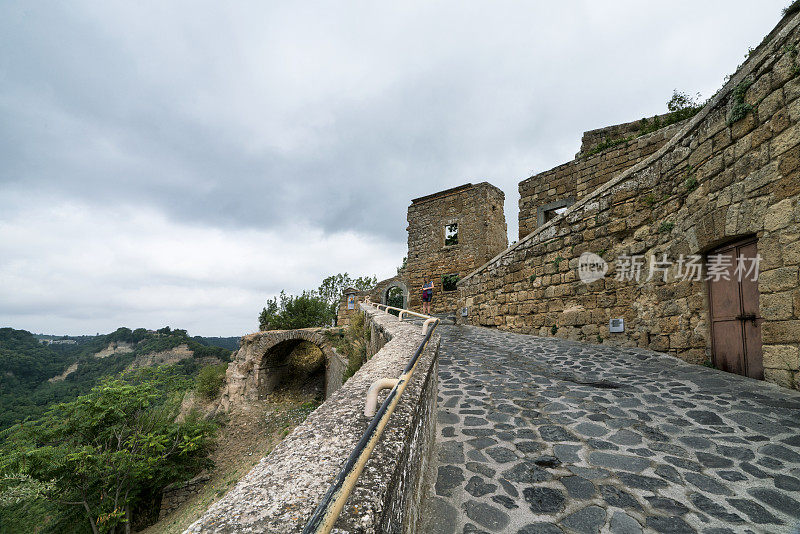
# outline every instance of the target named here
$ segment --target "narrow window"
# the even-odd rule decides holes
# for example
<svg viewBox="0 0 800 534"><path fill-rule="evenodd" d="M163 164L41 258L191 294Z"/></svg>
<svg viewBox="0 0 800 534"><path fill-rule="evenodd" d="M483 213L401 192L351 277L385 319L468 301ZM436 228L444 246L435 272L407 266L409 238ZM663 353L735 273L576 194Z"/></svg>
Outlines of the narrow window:
<svg viewBox="0 0 800 534"><path fill-rule="evenodd" d="M457 288L457 282L459 281L459 277L457 273L447 274L442 276L442 285L443 291L455 291Z"/></svg>
<svg viewBox="0 0 800 534"><path fill-rule="evenodd" d="M445 226L445 238L444 242L445 246L450 246L458 244L458 223L452 223Z"/></svg>
<svg viewBox="0 0 800 534"><path fill-rule="evenodd" d="M544 222L547 222L562 214L567 211L568 207L562 207L553 209L545 211L544 216Z"/></svg>

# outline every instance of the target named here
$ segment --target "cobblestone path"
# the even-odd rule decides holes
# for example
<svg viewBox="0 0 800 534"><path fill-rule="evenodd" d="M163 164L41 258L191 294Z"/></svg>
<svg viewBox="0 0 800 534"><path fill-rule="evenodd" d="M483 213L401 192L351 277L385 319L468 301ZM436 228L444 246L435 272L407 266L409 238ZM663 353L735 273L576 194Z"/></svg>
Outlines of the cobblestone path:
<svg viewBox="0 0 800 534"><path fill-rule="evenodd" d="M622 349L505 333L487 329L442 326L437 448L425 513L425 533L631 533L643 532L723 534L748 532L795 533L800 522L800 394L765 383L686 363L669 356L639 349Z"/></svg>

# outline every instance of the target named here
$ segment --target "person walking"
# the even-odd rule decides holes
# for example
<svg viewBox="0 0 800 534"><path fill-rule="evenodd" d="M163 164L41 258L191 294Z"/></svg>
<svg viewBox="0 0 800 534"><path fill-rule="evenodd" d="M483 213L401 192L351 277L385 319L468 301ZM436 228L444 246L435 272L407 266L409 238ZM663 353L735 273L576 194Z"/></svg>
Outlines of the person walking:
<svg viewBox="0 0 800 534"><path fill-rule="evenodd" d="M428 274L426 274L423 279L422 292L422 313L430 315L431 311L431 304L433 297L434 283Z"/></svg>

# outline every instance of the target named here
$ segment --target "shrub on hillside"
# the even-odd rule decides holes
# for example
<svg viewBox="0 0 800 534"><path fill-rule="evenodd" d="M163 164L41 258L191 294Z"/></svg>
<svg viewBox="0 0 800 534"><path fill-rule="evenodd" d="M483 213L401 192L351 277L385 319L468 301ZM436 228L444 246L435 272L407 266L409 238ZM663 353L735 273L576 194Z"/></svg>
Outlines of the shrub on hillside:
<svg viewBox="0 0 800 534"><path fill-rule="evenodd" d="M214 425L193 416L180 423L175 423L185 379L170 374L167 368L143 370L104 380L87 394L72 401L54 406L39 420L18 425L5 432L5 440L0 446L0 503L15 505L15 524L8 525L9 518L0 517L0 531L20 531L24 527L41 527L46 524L51 532L79 532L79 520L94 533L128 531L164 487L172 483L189 479L203 469L211 466L209 455L213 443ZM47 515L36 514L37 510L48 510Z"/></svg>
<svg viewBox="0 0 800 534"><path fill-rule="evenodd" d="M203 367L198 374L196 382L196 391L202 397L208 400L212 400L217 397L222 386L224 386L227 364L220 364L218 365L211 365Z"/></svg>

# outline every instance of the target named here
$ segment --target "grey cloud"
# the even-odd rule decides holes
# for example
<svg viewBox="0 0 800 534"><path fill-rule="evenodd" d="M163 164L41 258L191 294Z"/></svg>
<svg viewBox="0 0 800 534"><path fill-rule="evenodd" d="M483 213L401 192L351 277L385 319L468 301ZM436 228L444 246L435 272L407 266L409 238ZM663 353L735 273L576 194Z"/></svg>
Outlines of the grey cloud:
<svg viewBox="0 0 800 534"><path fill-rule="evenodd" d="M55 206L65 201L92 208L133 207L163 213L172 223L228 232L279 232L294 226L320 229L324 236L358 230L365 239L403 249L407 206L412 198L470 181L487 180L505 190L510 239L516 238L517 182L570 159L578 148L582 131L662 112L673 88L709 95L776 23L785 0L759 3L674 1L667 4L632 2L521 3L509 2L406 2L391 4L323 2L310 5L245 2L224 5L213 2L123 3L88 1L71 3L5 2L0 7L0 242L3 220L19 220L31 205ZM138 228L120 229L120 240L131 239ZM79 247L86 240L80 235L63 236ZM148 279L150 272L133 270L132 278ZM329 273L319 264L319 278Z"/></svg>

